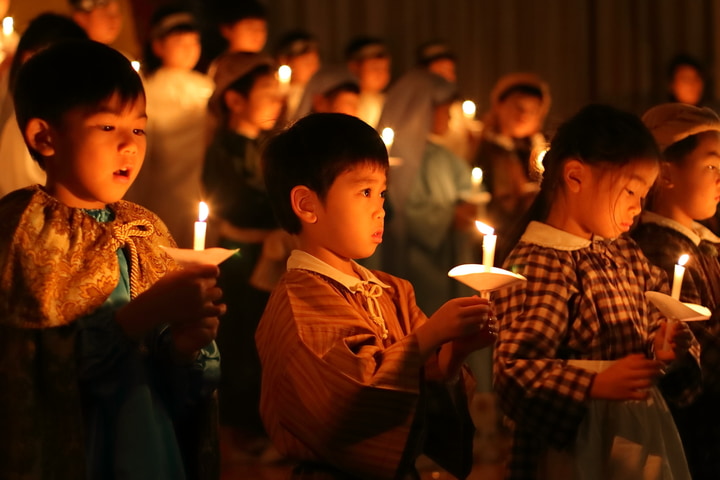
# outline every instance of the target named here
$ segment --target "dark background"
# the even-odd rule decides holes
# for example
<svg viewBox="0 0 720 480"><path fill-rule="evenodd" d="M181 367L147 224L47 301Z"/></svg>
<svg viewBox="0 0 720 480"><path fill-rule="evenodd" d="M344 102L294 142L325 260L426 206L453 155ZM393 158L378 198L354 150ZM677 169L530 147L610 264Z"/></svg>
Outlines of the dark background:
<svg viewBox="0 0 720 480"><path fill-rule="evenodd" d="M550 132L558 122L589 102L605 102L640 113L648 106L666 100L666 64L677 52L689 53L706 65L710 78L707 87L711 93L717 92L720 34L715 26L720 25L720 1L714 0L263 0L269 15L268 52L281 34L291 29L302 28L318 36L325 64L340 62L345 43L355 35L368 34L385 38L392 52L394 78L414 64L416 46L428 40L443 39L454 49L459 59L459 84L464 96L477 102L480 114L487 108L489 92L498 76L511 71L535 71L550 83L553 102L546 127ZM120 0L128 17L118 47L132 54L139 54L149 15L157 5L169 3L165 0ZM43 11L68 12L66 0L11 0L10 15L14 15L19 32L32 17ZM223 47L217 36L207 34L205 61ZM197 12L203 14L214 0L190 0ZM212 24L207 25L208 33L215 31Z"/></svg>

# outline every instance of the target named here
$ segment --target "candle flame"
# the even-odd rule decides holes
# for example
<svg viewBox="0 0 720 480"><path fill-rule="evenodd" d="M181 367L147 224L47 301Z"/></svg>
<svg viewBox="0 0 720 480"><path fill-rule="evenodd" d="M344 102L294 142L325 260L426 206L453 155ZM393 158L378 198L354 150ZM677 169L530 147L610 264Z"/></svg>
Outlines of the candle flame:
<svg viewBox="0 0 720 480"><path fill-rule="evenodd" d="M11 35L14 31L14 21L12 17L6 17L2 19L2 24L3 34L6 35Z"/></svg>
<svg viewBox="0 0 720 480"><path fill-rule="evenodd" d="M199 207L198 209L199 213L198 217L198 221L202 222L206 221L209 215L209 209L208 205L204 202L200 201L202 202L199 202Z"/></svg>
<svg viewBox="0 0 720 480"><path fill-rule="evenodd" d="M476 111L476 106L474 102L470 100L467 100L462 103L462 110L464 114L467 118L474 118Z"/></svg>
<svg viewBox="0 0 720 480"><path fill-rule="evenodd" d="M286 65L283 65L278 68L278 78L281 83L286 84L290 82L292 74L292 70L290 66Z"/></svg>
<svg viewBox="0 0 720 480"><path fill-rule="evenodd" d="M381 135L382 139L385 144L385 145L389 147L393 143L394 139L394 132L392 128L388 127L387 127L382 130L382 131Z"/></svg>
<svg viewBox="0 0 720 480"><path fill-rule="evenodd" d="M133 69L138 73L141 67L141 63L138 61L131 61L131 65Z"/></svg>
<svg viewBox="0 0 720 480"><path fill-rule="evenodd" d="M684 254L680 256L678 260L678 265L683 266L686 264L689 259L689 255L688 254Z"/></svg>
<svg viewBox="0 0 720 480"><path fill-rule="evenodd" d="M482 182L483 177L483 173L482 169L478 167L474 167L471 172L472 180L478 184Z"/></svg>
<svg viewBox="0 0 720 480"><path fill-rule="evenodd" d="M486 235L490 235L494 234L494 228L482 222L476 220L475 225L477 229L481 234Z"/></svg>

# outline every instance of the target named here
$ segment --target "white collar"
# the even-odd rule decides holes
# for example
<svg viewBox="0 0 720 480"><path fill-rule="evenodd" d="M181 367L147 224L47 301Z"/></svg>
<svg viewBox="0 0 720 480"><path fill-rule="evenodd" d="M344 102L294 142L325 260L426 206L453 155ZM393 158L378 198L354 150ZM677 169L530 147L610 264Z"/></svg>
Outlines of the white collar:
<svg viewBox="0 0 720 480"><path fill-rule="evenodd" d="M333 279L344 286L352 293L356 293L361 286L370 283L376 284L383 288L389 288L391 287L381 281L369 270L353 261L353 269L360 275L361 279L355 277L347 274L326 263L314 256L304 251L296 249L292 251L287 263L287 270L298 269L312 271Z"/></svg>
<svg viewBox="0 0 720 480"><path fill-rule="evenodd" d="M645 211L641 213L640 223L653 223L676 231L682 234L692 241L697 247L703 239L704 240L714 243L720 243L720 239L714 233L704 226L697 222L692 222L692 228L688 228L674 220L650 211Z"/></svg>
<svg viewBox="0 0 720 480"><path fill-rule="evenodd" d="M529 243L535 244L543 247L552 248L558 250L571 251L589 247L593 241L602 240L602 237L595 237L591 240L583 238L541 222L533 221L527 227L520 240Z"/></svg>

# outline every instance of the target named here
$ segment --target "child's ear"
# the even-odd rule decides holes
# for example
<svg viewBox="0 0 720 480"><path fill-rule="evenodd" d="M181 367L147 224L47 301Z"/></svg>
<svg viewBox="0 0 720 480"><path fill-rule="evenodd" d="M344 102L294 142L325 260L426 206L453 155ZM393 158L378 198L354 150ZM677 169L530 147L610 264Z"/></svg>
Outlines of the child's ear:
<svg viewBox="0 0 720 480"><path fill-rule="evenodd" d="M673 171L674 165L671 163L663 160L660 164L660 171L657 178L656 183L659 187L664 188L674 188L673 175Z"/></svg>
<svg viewBox="0 0 720 480"><path fill-rule="evenodd" d="M246 101L244 96L238 92L228 89L223 93L223 99L228 110L233 113L237 113L242 112L245 108Z"/></svg>
<svg viewBox="0 0 720 480"><path fill-rule="evenodd" d="M39 118L31 118L26 125L24 133L25 140L28 146L39 153L44 157L48 157L54 155L55 149L52 139L52 128L48 122Z"/></svg>
<svg viewBox="0 0 720 480"><path fill-rule="evenodd" d="M293 188L290 193L291 207L302 223L312 224L316 223L318 219L317 210L320 202L316 193L307 187L302 185L300 185Z"/></svg>
<svg viewBox="0 0 720 480"><path fill-rule="evenodd" d="M586 180L588 167L582 162L576 159L568 159L563 166L563 179L566 186L571 193L578 193L581 189Z"/></svg>

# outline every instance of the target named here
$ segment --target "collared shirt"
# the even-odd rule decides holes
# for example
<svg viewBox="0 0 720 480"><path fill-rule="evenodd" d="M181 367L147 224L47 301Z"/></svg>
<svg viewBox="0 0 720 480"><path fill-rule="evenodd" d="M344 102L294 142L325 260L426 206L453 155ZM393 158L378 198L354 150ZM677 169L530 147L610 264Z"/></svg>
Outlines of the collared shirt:
<svg viewBox="0 0 720 480"><path fill-rule="evenodd" d="M294 460L338 470L357 478L393 478L414 470L413 462L423 447L422 431L425 421L423 410L423 386L426 381L424 370L437 365L435 355L425 363L421 357L414 330L427 320L417 306L411 285L406 281L382 272L372 272L357 264L352 266L359 278L345 274L305 252L294 250L288 261L288 270L274 290L257 330L256 341L262 365L262 387L260 411L269 435L280 452ZM448 452L459 452L462 435L448 435L446 448ZM384 326L373 320L373 310L368 299L368 290L376 290L373 296Z"/></svg>
<svg viewBox="0 0 720 480"><path fill-rule="evenodd" d="M512 479L535 479L539 455L548 445L561 449L572 444L578 427L586 412L586 403L595 373L568 364L567 360L615 360L637 352L653 357L653 340L663 318L645 299L644 292L653 290L668 291L667 280L660 270L650 265L633 240L623 236L613 240L596 238L588 240L539 222L532 222L505 262L505 268L525 276L528 283L502 292L495 302L500 328L495 355L495 387L501 397L503 409L516 424L510 470ZM687 401L696 391L688 389L678 393L679 401ZM700 349L694 344L692 351L697 358Z"/></svg>

